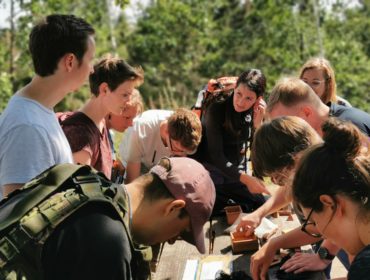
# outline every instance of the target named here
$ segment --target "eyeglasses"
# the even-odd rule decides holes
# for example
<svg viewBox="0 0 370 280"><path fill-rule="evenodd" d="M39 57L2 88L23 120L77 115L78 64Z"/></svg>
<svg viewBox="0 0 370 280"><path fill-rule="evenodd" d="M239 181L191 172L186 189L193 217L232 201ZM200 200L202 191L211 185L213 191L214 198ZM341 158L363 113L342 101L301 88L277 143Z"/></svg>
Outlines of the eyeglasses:
<svg viewBox="0 0 370 280"><path fill-rule="evenodd" d="M301 230L307 234L313 237L317 238L321 238L323 236L320 233L312 232L307 229L307 226L316 226L315 222L310 221L310 218L313 212L313 208L312 208L307 217L304 221L304 222L301 227Z"/></svg>

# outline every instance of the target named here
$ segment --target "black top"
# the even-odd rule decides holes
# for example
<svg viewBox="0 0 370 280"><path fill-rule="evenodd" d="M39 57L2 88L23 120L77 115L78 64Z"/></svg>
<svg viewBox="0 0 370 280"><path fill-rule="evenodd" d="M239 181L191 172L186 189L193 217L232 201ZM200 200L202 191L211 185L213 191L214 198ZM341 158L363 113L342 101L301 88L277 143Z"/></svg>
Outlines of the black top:
<svg viewBox="0 0 370 280"><path fill-rule="evenodd" d="M202 139L195 158L203 163L213 166L225 176L229 177L233 181L239 181L241 171L246 171L245 153L248 139L251 132L251 116L245 112L239 113L234 110L233 103L233 94L224 100L211 103L207 108L202 118ZM225 126L225 121L228 116L237 134L230 131Z"/></svg>
<svg viewBox="0 0 370 280"><path fill-rule="evenodd" d="M134 259L131 252L130 242L122 222L114 211L108 207L103 205L90 203L92 204L84 206L70 217L57 228L48 239L44 246L42 254L42 265L44 272L44 279L48 280L97 279L141 279L135 270Z"/></svg>
<svg viewBox="0 0 370 280"><path fill-rule="evenodd" d="M365 134L369 136L370 136L370 115L367 113L353 107L347 107L333 103L329 103L328 105L330 108L329 115L332 116L336 117L342 120L349 121L350 121L355 125Z"/></svg>
<svg viewBox="0 0 370 280"><path fill-rule="evenodd" d="M370 275L370 245L368 245L361 251L357 254L351 265L349 269L348 276L348 280L358 280L369 279Z"/></svg>

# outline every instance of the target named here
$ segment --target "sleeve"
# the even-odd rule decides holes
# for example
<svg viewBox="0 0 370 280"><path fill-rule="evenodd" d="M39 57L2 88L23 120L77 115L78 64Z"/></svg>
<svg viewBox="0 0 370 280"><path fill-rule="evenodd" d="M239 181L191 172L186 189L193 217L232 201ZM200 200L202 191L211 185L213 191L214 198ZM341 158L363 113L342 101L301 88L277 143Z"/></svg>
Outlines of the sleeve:
<svg viewBox="0 0 370 280"><path fill-rule="evenodd" d="M126 162L130 162L137 163L141 162L143 155L142 141L139 136L139 132L135 129L133 128L127 136L128 137L127 141L124 142L128 143L127 146L123 148L127 149L127 159L128 160L124 159Z"/></svg>
<svg viewBox="0 0 370 280"><path fill-rule="evenodd" d="M206 150L211 161L210 163L219 169L225 174L230 177L239 181L240 173L237 166L231 163L227 158L224 152L223 131L224 116L224 112L220 106L216 106L219 105L215 103L209 106L208 112L205 117L205 121L207 144Z"/></svg>
<svg viewBox="0 0 370 280"><path fill-rule="evenodd" d="M87 205L72 216L58 227L46 241L42 254L42 265L44 272L44 280L50 280L107 279L115 280L133 278L130 265L132 257L130 243L122 222L112 216L110 209L101 205Z"/></svg>
<svg viewBox="0 0 370 280"><path fill-rule="evenodd" d="M73 153L78 152L84 149L86 151L92 154L92 150L91 146L93 146L95 141L94 142L95 138L94 136L89 130L86 126L75 124L71 124L67 125L63 125L62 127L63 131L67 138Z"/></svg>
<svg viewBox="0 0 370 280"><path fill-rule="evenodd" d="M53 149L48 138L47 133L43 128L25 125L21 125L11 130L2 140L3 141L2 146L5 152L0 162L0 185L11 184L21 184L25 183L43 171L56 163L53 153Z"/></svg>

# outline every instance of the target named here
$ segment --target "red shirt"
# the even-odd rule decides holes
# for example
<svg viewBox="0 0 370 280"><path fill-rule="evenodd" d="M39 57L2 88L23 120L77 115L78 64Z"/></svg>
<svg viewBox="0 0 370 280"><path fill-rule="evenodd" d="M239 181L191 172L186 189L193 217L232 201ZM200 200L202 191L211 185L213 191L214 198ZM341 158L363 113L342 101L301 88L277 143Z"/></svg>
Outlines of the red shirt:
<svg viewBox="0 0 370 280"><path fill-rule="evenodd" d="M106 175L108 179L111 179L111 172L113 163L111 147L109 141L108 134L109 132L105 124L102 133L98 128L94 122L85 114L81 112L68 112L64 113L57 113L57 116L71 147L73 153L83 150L88 152L91 157L91 166L97 170L102 172Z"/></svg>

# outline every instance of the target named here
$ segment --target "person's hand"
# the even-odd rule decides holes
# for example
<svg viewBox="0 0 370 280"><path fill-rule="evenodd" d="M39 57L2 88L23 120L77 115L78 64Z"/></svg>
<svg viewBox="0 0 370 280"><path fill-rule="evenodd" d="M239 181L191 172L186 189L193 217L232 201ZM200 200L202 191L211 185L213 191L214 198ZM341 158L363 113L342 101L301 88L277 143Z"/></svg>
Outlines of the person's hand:
<svg viewBox="0 0 370 280"><path fill-rule="evenodd" d="M265 280L269 267L272 262L275 255L275 253L278 248L276 248L273 244L273 240L266 242L255 254L254 253L251 257L250 272L254 280Z"/></svg>
<svg viewBox="0 0 370 280"><path fill-rule="evenodd" d="M254 231L256 227L258 227L261 222L262 218L262 217L255 212L250 213L242 217L238 225L237 226L236 231L240 232L244 232L245 236L247 237L251 235Z"/></svg>
<svg viewBox="0 0 370 280"><path fill-rule="evenodd" d="M255 177L247 175L248 174L243 173L240 177L240 181L246 186L251 193L262 193L271 194L261 180Z"/></svg>
<svg viewBox="0 0 370 280"><path fill-rule="evenodd" d="M332 261L326 260L321 260L318 254L308 253L295 253L289 260L285 262L283 266L281 266L281 269L287 271L285 272L289 272L300 273L306 271L321 271L325 269L330 263Z"/></svg>
<svg viewBox="0 0 370 280"><path fill-rule="evenodd" d="M253 124L254 128L259 128L262 123L264 118L266 107L267 106L266 103L261 96L259 97L258 97L253 107Z"/></svg>

